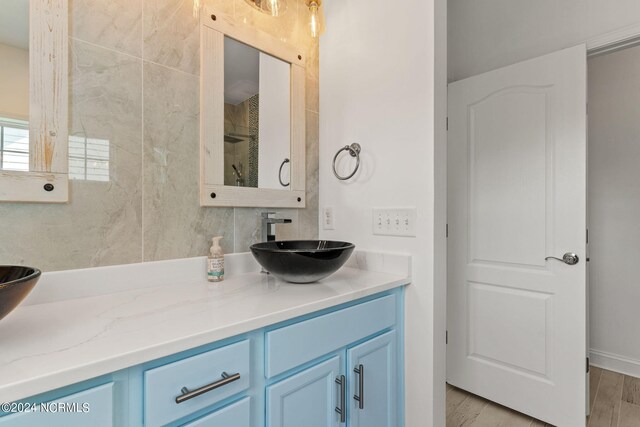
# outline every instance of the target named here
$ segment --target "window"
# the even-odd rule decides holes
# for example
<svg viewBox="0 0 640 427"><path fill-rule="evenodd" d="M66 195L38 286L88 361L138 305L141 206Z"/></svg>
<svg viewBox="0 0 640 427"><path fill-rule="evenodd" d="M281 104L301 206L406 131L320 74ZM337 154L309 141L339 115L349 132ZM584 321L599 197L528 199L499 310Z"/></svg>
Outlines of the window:
<svg viewBox="0 0 640 427"><path fill-rule="evenodd" d="M109 140L90 138L85 138L81 136L69 136L69 178L79 180L102 181L109 181ZM29 122L5 118L0 117L0 170L29 171Z"/></svg>
<svg viewBox="0 0 640 427"><path fill-rule="evenodd" d="M109 181L110 177L109 172L109 163L110 153L109 140L91 138L87 138L80 136L69 136L69 178L77 180L102 181Z"/></svg>
<svg viewBox="0 0 640 427"><path fill-rule="evenodd" d="M29 125L27 121L4 118L0 118L0 170L29 171Z"/></svg>

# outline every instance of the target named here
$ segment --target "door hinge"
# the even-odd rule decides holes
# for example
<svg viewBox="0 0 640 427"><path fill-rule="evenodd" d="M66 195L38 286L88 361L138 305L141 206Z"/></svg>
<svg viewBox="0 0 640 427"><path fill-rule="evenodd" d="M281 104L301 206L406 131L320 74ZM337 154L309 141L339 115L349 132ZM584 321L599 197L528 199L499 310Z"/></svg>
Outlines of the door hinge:
<svg viewBox="0 0 640 427"><path fill-rule="evenodd" d="M449 128L449 119L447 116L446 121L446 129L448 132Z"/></svg>
<svg viewBox="0 0 640 427"><path fill-rule="evenodd" d="M447 329L445 336L445 344L448 344L448 331Z"/></svg>
<svg viewBox="0 0 640 427"><path fill-rule="evenodd" d="M589 231L587 227L586 232L586 244L590 243L589 242Z"/></svg>
<svg viewBox="0 0 640 427"><path fill-rule="evenodd" d="M445 237L448 238L449 232L448 224L446 224L446 228Z"/></svg>
<svg viewBox="0 0 640 427"><path fill-rule="evenodd" d="M586 359L586 373L589 373L590 371L590 360L588 356Z"/></svg>

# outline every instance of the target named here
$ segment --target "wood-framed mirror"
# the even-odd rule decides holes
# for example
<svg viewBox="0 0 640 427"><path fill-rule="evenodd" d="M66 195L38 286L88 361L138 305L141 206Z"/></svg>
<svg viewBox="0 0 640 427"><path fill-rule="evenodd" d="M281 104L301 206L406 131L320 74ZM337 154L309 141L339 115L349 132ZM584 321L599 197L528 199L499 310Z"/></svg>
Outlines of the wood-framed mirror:
<svg viewBox="0 0 640 427"><path fill-rule="evenodd" d="M68 33L68 5L66 0L31 1L27 0L7 0L2 3L3 11L0 17L0 106L0 202L19 202L64 203L68 201Z"/></svg>
<svg viewBox="0 0 640 427"><path fill-rule="evenodd" d="M305 208L305 59L296 47L278 40L249 26L237 23L221 14L211 11L201 16L201 69L200 198L201 206L220 207L274 207Z"/></svg>

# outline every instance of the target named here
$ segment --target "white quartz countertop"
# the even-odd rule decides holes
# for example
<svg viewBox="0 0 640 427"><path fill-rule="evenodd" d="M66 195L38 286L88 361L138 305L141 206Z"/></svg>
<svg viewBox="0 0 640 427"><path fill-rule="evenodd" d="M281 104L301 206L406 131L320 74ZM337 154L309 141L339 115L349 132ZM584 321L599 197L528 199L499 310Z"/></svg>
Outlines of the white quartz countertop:
<svg viewBox="0 0 640 427"><path fill-rule="evenodd" d="M353 255L348 264L332 276L314 284L294 285L255 271L255 264L244 256L226 261L238 271L219 284L207 283L204 273L204 258L82 270L77 272L51 273L43 275L44 287L0 322L0 402L13 401L146 362L293 318L408 284L410 264L409 257L359 252ZM147 283L126 284L127 279L145 282L143 269L154 269L156 276L164 269L170 271L159 284ZM197 274L175 274L181 268L202 268ZM91 277L102 286L96 288Z"/></svg>

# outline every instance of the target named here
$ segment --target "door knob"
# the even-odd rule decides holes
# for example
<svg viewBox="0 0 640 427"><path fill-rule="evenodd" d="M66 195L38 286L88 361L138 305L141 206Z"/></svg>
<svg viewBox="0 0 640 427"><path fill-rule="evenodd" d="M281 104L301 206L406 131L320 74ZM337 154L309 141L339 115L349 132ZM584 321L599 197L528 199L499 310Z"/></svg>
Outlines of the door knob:
<svg viewBox="0 0 640 427"><path fill-rule="evenodd" d="M578 263L579 261L579 257L574 253L568 252L563 255L562 259L556 257L550 256L545 258L545 260L552 259L554 259L563 262L568 265L574 265Z"/></svg>

